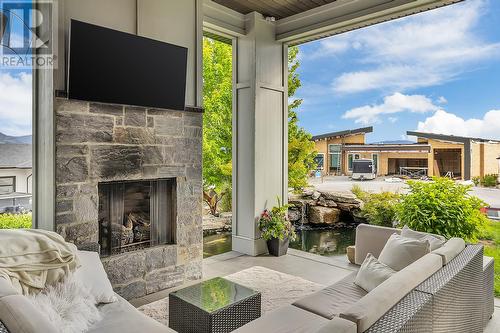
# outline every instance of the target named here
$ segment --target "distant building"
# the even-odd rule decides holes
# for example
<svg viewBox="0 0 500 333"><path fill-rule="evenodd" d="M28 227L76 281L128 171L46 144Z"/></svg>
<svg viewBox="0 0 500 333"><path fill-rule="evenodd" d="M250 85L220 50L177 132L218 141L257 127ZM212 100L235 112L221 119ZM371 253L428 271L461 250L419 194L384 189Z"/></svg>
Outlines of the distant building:
<svg viewBox="0 0 500 333"><path fill-rule="evenodd" d="M20 207L31 210L32 178L32 145L28 144L0 144L0 212L9 211L14 211Z"/></svg>
<svg viewBox="0 0 500 333"><path fill-rule="evenodd" d="M316 159L319 164L323 174L336 175L350 175L352 171L352 160L362 158L373 159L378 176L403 174L410 175L444 176L448 175L456 178L467 179L477 176L481 177L487 174L499 174L497 159L500 153L500 141L480 138L474 138L409 131L408 135L417 137L417 143L387 143L365 144L365 134L373 132L373 127L361 128L317 135L312 138L315 143L318 154Z"/></svg>

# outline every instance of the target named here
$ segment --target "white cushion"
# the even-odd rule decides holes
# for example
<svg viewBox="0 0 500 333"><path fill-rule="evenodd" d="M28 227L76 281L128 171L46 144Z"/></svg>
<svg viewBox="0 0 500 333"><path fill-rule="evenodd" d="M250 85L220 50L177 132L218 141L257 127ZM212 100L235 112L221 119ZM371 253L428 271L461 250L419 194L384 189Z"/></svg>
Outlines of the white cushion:
<svg viewBox="0 0 500 333"><path fill-rule="evenodd" d="M373 255L369 253L366 257L358 272L354 281L354 283L368 292L369 292L375 288L380 284L392 276L395 272L392 268L378 261Z"/></svg>
<svg viewBox="0 0 500 333"><path fill-rule="evenodd" d="M78 255L81 265L74 274L76 279L84 286L88 289L91 294L95 297L97 303L111 303L116 301L116 297L98 254L97 252L82 251L78 251Z"/></svg>
<svg viewBox="0 0 500 333"><path fill-rule="evenodd" d="M59 332L58 328L53 325L50 321L27 297L20 295L16 295L14 294L0 298L0 320L7 328L9 332L13 333L17 332L28 333L36 333Z"/></svg>
<svg viewBox="0 0 500 333"><path fill-rule="evenodd" d="M443 246L431 252L438 255L442 258L443 265L445 265L455 258L458 254L464 250L466 245L464 240L460 238L452 238L446 242Z"/></svg>
<svg viewBox="0 0 500 333"><path fill-rule="evenodd" d="M357 329L356 324L349 320L338 317L334 317L333 319L329 321L326 325L322 326L316 333L357 333Z"/></svg>
<svg viewBox="0 0 500 333"><path fill-rule="evenodd" d="M395 271L399 271L430 252L430 244L428 240L421 240L404 237L394 233L388 240L386 244L382 250L378 259L380 262L390 267Z"/></svg>
<svg viewBox="0 0 500 333"><path fill-rule="evenodd" d="M430 247L431 251L435 250L441 247L446 241L446 239L442 236L423 232L415 231L411 229L406 225L402 228L401 235L401 236L409 238L424 240L428 240L430 244Z"/></svg>

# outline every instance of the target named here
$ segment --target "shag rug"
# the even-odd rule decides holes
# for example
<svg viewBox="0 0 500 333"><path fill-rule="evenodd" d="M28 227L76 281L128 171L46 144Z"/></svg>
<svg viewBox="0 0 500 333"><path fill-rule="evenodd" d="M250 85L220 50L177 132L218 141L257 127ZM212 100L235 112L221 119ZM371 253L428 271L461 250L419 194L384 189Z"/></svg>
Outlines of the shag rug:
<svg viewBox="0 0 500 333"><path fill-rule="evenodd" d="M224 277L229 280L257 291L261 292L262 304L262 314L289 304L305 296L322 289L324 286L301 278L258 266L252 267ZM141 312L167 326L168 326L168 297L145 305L138 308Z"/></svg>

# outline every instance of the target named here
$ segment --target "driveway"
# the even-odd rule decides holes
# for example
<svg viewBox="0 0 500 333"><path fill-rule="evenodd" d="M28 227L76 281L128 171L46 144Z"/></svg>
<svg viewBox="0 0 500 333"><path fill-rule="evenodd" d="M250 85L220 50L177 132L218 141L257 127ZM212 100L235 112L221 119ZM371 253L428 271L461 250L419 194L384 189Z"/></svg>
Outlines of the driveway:
<svg viewBox="0 0 500 333"><path fill-rule="evenodd" d="M348 191L352 189L353 185L359 185L363 190L374 193L378 193L387 191L404 194L408 192L408 186L405 182L395 183L386 182L383 178L378 178L374 180L362 181L353 181L344 176L332 176L328 177L324 177L323 180L315 178L309 180L309 184L319 190L330 191ZM474 187L471 193L478 197L490 205L491 207L500 208L500 189L483 188L479 187Z"/></svg>

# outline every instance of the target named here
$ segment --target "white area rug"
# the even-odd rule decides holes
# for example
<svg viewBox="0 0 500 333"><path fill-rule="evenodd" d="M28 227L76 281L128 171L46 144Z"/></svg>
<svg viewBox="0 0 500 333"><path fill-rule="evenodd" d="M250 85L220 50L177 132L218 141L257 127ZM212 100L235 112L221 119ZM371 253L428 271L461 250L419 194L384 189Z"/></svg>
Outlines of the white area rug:
<svg viewBox="0 0 500 333"><path fill-rule="evenodd" d="M224 277L232 281L257 291L260 291L262 295L262 314L267 312L292 303L297 300L305 296L322 289L324 286L301 278L258 266L249 268ZM163 324L168 326L168 297L161 300L139 307L140 311Z"/></svg>

